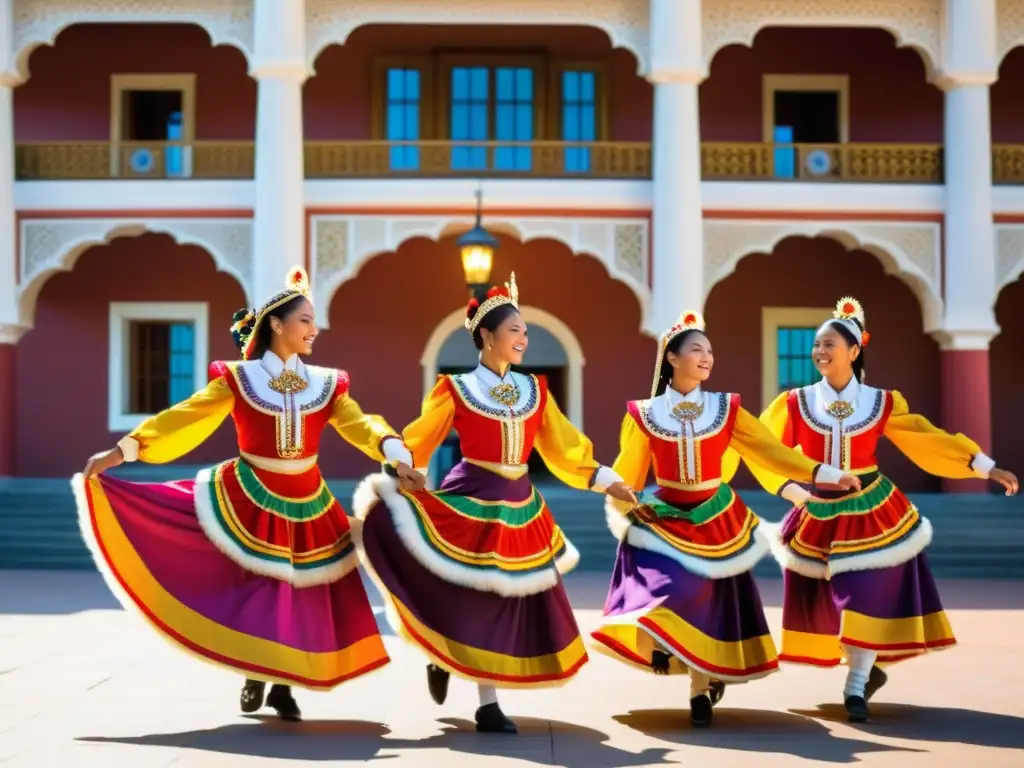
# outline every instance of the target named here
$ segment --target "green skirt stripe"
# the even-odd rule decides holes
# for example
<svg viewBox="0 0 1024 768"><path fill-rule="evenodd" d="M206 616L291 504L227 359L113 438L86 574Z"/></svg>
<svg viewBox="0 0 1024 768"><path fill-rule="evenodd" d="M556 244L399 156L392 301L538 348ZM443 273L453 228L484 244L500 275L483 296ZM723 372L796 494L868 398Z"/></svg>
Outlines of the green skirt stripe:
<svg viewBox="0 0 1024 768"><path fill-rule="evenodd" d="M519 527L529 524L541 514L545 504L544 500L537 490L533 489L530 498L523 503L513 504L506 502L482 502L474 498L447 492L437 492L433 494L435 499L458 513L484 523L499 523L511 527Z"/></svg>
<svg viewBox="0 0 1024 768"><path fill-rule="evenodd" d="M735 494L727 484L722 483L714 495L690 510L682 510L657 498L652 492L643 492L638 499L641 505L648 507L659 519L675 519L684 520L696 525L701 525L715 518L729 508L735 500Z"/></svg>
<svg viewBox="0 0 1024 768"><path fill-rule="evenodd" d="M852 515L869 514L884 504L890 497L894 491L894 485L884 476L880 475L874 482L859 492L833 500L821 502L808 502L805 506L806 510L810 516L818 520L830 520L842 515Z"/></svg>
<svg viewBox="0 0 1024 768"><path fill-rule="evenodd" d="M334 498L326 484L322 479L318 493L309 501L297 501L287 499L273 493L264 485L251 467L245 461L235 461L235 474L241 486L254 504L263 509L296 523L303 523L311 521L325 514L333 506Z"/></svg>

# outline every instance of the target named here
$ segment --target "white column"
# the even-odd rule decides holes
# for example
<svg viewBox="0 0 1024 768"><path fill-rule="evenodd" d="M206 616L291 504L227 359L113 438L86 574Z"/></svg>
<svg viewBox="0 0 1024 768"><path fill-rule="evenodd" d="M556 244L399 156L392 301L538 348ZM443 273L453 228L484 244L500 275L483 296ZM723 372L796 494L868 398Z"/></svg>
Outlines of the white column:
<svg viewBox="0 0 1024 768"><path fill-rule="evenodd" d="M302 102L302 86L308 75L305 35L305 0L255 0L255 48L250 73L258 82L258 97L255 154L255 197L252 300L257 306L283 287L288 269L305 263L304 157Z"/></svg>
<svg viewBox="0 0 1024 768"><path fill-rule="evenodd" d="M652 155L653 199L652 230L652 305L645 322L645 330L658 335L672 325L684 309L702 310L704 297L703 218L702 204L698 86L706 76L701 50L701 0L650 0L650 70L647 76L654 86L654 115Z"/></svg>
<svg viewBox="0 0 1024 768"><path fill-rule="evenodd" d="M13 89L22 81L14 64L13 37L13 0L0 0L0 331L6 326L19 326L19 314L17 304L16 244L14 190L14 166ZM9 330L0 333L0 345L14 335L14 330Z"/></svg>
<svg viewBox="0 0 1024 768"><path fill-rule="evenodd" d="M994 314L996 291L992 180L992 155L989 90L997 77L996 36L996 0L946 0L942 66L938 72L937 83L945 92L944 159L946 210L945 218L944 311L943 335L955 334L958 348L966 343L976 349L987 349L989 339L998 331ZM964 342L971 337L976 337L976 343Z"/></svg>

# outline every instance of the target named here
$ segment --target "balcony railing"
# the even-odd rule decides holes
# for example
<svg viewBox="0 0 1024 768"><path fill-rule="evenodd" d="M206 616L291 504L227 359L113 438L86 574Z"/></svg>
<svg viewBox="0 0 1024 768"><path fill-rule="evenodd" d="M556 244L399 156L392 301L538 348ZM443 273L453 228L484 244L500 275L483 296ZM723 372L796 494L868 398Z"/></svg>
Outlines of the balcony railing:
<svg viewBox="0 0 1024 768"><path fill-rule="evenodd" d="M541 141L524 143L427 141L416 142L350 141L305 143L305 175L312 179L363 178L432 178L651 179L651 144L639 142L574 143ZM704 142L701 149L703 179L710 181L745 181L866 182L932 184L942 182L942 149L940 145L878 144L785 145L760 143ZM190 144L171 142L75 142L21 143L16 146L16 175L19 180L155 179L252 179L254 166L254 143L201 141ZM993 146L993 181L998 184L1024 184L1024 144Z"/></svg>

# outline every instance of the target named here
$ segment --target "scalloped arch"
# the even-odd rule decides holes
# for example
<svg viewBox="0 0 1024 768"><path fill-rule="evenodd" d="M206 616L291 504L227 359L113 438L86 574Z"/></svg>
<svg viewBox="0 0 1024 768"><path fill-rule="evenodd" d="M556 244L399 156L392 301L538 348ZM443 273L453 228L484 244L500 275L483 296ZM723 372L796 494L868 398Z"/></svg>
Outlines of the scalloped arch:
<svg viewBox="0 0 1024 768"><path fill-rule="evenodd" d="M109 244L119 238L140 236L147 233L169 235L178 245L194 245L202 249L214 263L218 270L230 275L238 282L250 305L252 300L246 277L241 270L221 253L221 248L207 238L179 231L172 225L161 227L158 222L143 223L122 223L74 237L62 245L64 250L56 262L50 263L29 276L29 280L18 287L18 306L21 323L28 328L34 327L35 312L39 293L51 276L60 272L72 271L79 258L91 248Z"/></svg>
<svg viewBox="0 0 1024 768"><path fill-rule="evenodd" d="M470 229L474 220L467 216L452 217L414 217L369 223L373 228L372 237L356 236L351 222L359 217L349 218L347 258L344 267L322 276L317 268L312 278L317 306L329 307L341 285L358 277L363 266L378 256L396 252L403 243L416 238L423 238L436 242ZM496 216L487 220L488 229L508 235L525 244L535 240L547 239L559 242L574 254L590 257L601 263L609 277L625 284L633 293L639 304L642 318L648 314L651 299L650 290L645 283L617 266L614 248L614 230L616 223L605 220L551 219L518 219ZM589 226L611 228L611 237L595 238L580 230ZM364 239L372 242L359 245ZM315 243L317 238L315 233L311 239ZM328 327L325 316L323 327ZM314 253L314 263L318 260Z"/></svg>
<svg viewBox="0 0 1024 768"><path fill-rule="evenodd" d="M249 64L252 59L252 44L251 21L244 22L232 16L227 20L212 18L205 19L183 10L176 13L149 14L124 12L114 13L93 10L75 14L70 11L64 14L55 13L51 16L44 16L31 22L16 22L14 63L19 76L27 81L31 77L30 62L31 56L39 47L55 47L62 32L73 26L97 23L112 24L120 23L125 24L177 23L197 27L205 31L212 47L227 46L240 51Z"/></svg>
<svg viewBox="0 0 1024 768"><path fill-rule="evenodd" d="M705 283L705 301L713 287L733 273L741 260L750 255L759 254L771 255L782 241L792 237L825 237L837 242L849 251L864 250L876 258L882 265L885 272L899 277L911 290L918 300L922 313L923 329L927 334L941 329L944 305L942 297L933 281L900 245L883 236L858 231L853 227L826 222L782 222L779 226L749 227L750 237L736 237L716 255L716 267Z"/></svg>

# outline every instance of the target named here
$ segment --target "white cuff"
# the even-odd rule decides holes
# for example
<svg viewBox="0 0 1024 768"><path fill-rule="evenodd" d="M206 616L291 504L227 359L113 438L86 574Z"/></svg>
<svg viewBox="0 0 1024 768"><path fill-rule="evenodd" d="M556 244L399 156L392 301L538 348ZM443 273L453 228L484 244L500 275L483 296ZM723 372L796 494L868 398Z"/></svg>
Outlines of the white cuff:
<svg viewBox="0 0 1024 768"><path fill-rule="evenodd" d="M992 459L980 451L975 456L972 461L970 466L977 475L982 478L988 479L990 475L991 470L995 468L996 462Z"/></svg>
<svg viewBox="0 0 1024 768"><path fill-rule="evenodd" d="M140 447L138 441L133 437L126 435L118 441L117 446L121 451L125 462L134 462L138 460Z"/></svg>
<svg viewBox="0 0 1024 768"><path fill-rule="evenodd" d="M795 506L799 507L804 505L811 495L807 490L795 483L789 483L781 490L780 496Z"/></svg>
<svg viewBox="0 0 1024 768"><path fill-rule="evenodd" d="M610 468L605 466L600 466L597 471L595 476L594 483L590 489L599 493L603 493L609 486L618 482L622 482L622 478Z"/></svg>
<svg viewBox="0 0 1024 768"><path fill-rule="evenodd" d="M399 437L389 437L384 439L381 445L381 451L387 463L394 467L400 463L404 463L411 467L413 464L413 458L410 452Z"/></svg>
<svg viewBox="0 0 1024 768"><path fill-rule="evenodd" d="M845 473L839 469L822 463L816 471L814 480L816 484L821 484L838 485L840 481Z"/></svg>

